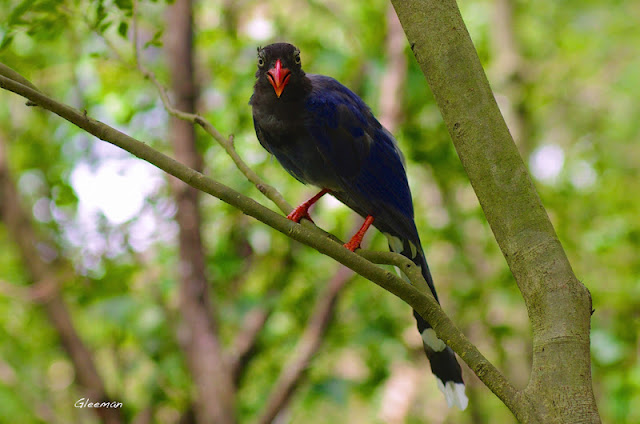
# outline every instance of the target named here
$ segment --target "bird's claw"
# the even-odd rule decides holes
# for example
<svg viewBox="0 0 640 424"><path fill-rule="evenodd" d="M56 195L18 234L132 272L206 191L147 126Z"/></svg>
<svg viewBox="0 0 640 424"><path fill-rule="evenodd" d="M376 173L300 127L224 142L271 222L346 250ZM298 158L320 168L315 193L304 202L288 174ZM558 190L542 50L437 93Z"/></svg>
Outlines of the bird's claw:
<svg viewBox="0 0 640 424"><path fill-rule="evenodd" d="M314 222L311 218L308 212L308 208L298 207L297 206L288 216L287 214L287 219L288 219L297 223L299 223L303 218L307 219L313 223Z"/></svg>
<svg viewBox="0 0 640 424"><path fill-rule="evenodd" d="M374 216L368 215L365 220L362 226L350 240L350 241L342 246L353 252L360 247L361 243L366 232L371 225L374 221Z"/></svg>
<svg viewBox="0 0 640 424"><path fill-rule="evenodd" d="M355 250L360 248L360 241L356 241L352 240L342 246L353 252L355 252Z"/></svg>

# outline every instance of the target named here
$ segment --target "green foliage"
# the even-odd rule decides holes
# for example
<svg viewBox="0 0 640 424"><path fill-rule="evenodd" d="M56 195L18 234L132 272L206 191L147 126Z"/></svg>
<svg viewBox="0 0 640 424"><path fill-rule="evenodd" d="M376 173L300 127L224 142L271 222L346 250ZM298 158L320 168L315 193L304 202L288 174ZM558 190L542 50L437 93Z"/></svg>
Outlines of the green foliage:
<svg viewBox="0 0 640 424"><path fill-rule="evenodd" d="M543 146L558 146L564 158L554 178L533 178L577 275L593 293L592 345L594 385L603 422L640 423L640 364L638 360L640 293L640 208L639 193L640 123L634 114L640 107L640 61L636 47L640 42L636 3L622 0L607 8L595 2L515 2L514 27L523 63L520 112L528 128L519 145L531 169ZM109 390L124 402L128 420L152 405L156 422L173 422L193 401L193 386L176 337L178 293L175 206L160 174L132 174L127 157L46 112L24 106L24 100L3 91L0 95L0 137L7 142L12 171L27 211L33 212L40 235L50 243L57 258L71 261L77 274L62 289L78 330L92 351ZM258 174L277 187L293 205L314 192L291 178L260 148L254 134L248 101L254 81L256 46L274 40L290 40L300 47L306 71L332 75L359 93L377 114L386 91L379 81L388 64L385 48L387 2L257 2L195 2L197 72L201 92L199 110L224 134L234 133L236 149ZM407 46L408 74L402 96L402 118L396 134L407 160L416 211L416 220L445 310L489 359L519 386L526 384L530 365L529 325L524 304L481 212L432 98ZM30 79L39 89L163 150L167 150L167 118L154 87L132 67L132 1L0 0L0 59ZM509 411L469 374L472 414L447 410L421 353L409 307L359 277L344 288L333 323L289 411L289 422L377 422L386 399L385 390L399 365L420 370L407 422L430 422L432 417L448 414L447 422L513 422ZM258 340L258 352L241 382L237 398L240 423L257 416L284 362L290 357L318 297L339 268L331 260L289 241L213 198L201 199L208 269L222 340L228 346L240 330L245 315L256 306L275 308ZM12 294L0 298L0 422L97 422L93 415L72 407L80 395L67 371L71 366L40 306ZM112 221L104 210L91 211L71 179L81 164L97 172L110 160L130 180L145 179L159 188L144 191L141 209L122 221ZM460 7L498 97L508 96L497 60L490 1L465 0ZM167 85L167 64L163 48L165 2L140 2L139 44L143 61ZM207 174L271 207L255 188L245 180L219 146L199 131L198 136ZM0 284L24 289L33 283L5 227L0 224ZM312 212L316 223L345 240L356 225L352 213L323 199ZM385 250L382 236L367 238L365 245ZM271 28L271 36L261 39L255 28ZM127 204L133 200L122 197L112 203Z"/></svg>

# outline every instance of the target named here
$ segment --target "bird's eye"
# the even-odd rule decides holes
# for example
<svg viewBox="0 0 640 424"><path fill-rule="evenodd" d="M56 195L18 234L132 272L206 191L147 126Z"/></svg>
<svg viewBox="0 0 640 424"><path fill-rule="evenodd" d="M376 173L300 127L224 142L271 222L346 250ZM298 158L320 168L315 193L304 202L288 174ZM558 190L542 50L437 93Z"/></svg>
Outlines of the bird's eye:
<svg viewBox="0 0 640 424"><path fill-rule="evenodd" d="M300 54L298 53L296 54L295 54L294 58L295 64L299 65L301 63Z"/></svg>
<svg viewBox="0 0 640 424"><path fill-rule="evenodd" d="M257 62L258 66L258 67L262 68L265 64L265 62L263 58L261 57L259 57Z"/></svg>

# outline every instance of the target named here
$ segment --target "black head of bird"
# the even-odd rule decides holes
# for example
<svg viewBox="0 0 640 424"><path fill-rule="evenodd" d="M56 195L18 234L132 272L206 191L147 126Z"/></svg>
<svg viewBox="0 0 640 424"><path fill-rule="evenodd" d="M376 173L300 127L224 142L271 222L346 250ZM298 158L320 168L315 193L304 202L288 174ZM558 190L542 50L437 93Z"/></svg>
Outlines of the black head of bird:
<svg viewBox="0 0 640 424"><path fill-rule="evenodd" d="M278 98L286 99L291 97L287 92L291 92L292 96L302 89L306 82L305 73L302 69L299 49L292 45L287 43L276 43L262 48L258 48L257 69L256 76L256 87L266 87L270 84L273 89L273 94ZM286 93L285 87L289 87Z"/></svg>

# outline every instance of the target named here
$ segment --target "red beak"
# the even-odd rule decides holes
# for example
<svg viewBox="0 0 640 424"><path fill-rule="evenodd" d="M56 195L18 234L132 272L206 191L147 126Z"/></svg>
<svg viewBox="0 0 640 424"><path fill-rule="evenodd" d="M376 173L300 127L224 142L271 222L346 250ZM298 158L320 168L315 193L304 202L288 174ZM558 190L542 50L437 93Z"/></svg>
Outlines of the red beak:
<svg viewBox="0 0 640 424"><path fill-rule="evenodd" d="M280 97L287 83L288 83L291 72L287 68L283 68L280 60L278 58L273 69L272 67L267 73L270 82L273 87L278 98Z"/></svg>

